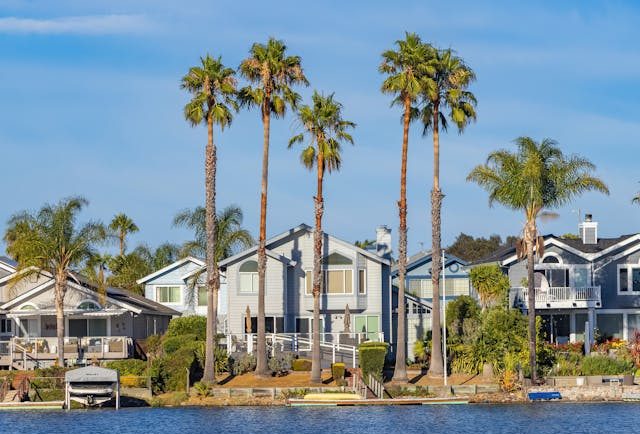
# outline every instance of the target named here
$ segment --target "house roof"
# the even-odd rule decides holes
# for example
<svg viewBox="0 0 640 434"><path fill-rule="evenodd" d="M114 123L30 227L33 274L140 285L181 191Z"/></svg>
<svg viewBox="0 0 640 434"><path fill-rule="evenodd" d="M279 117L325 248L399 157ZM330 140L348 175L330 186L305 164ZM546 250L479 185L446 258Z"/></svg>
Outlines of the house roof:
<svg viewBox="0 0 640 434"><path fill-rule="evenodd" d="M432 255L431 250L427 251L421 251L411 256L407 260L407 269L417 266L419 264L430 261ZM449 254L445 252L445 258L446 266L453 262L458 262L464 266L468 265L468 262L453 255ZM392 276L398 273L398 267L397 263L392 267L391 272Z"/></svg>
<svg viewBox="0 0 640 434"><path fill-rule="evenodd" d="M324 236L335 242L343 245L354 250L363 255L371 259L384 264L389 265L390 261L371 252L360 248L351 243L335 237L324 232ZM288 237L303 231L309 233L313 233L313 227L303 223L302 224L281 233L267 240L266 241L267 253L269 256L269 251L268 247ZM219 262L219 267L225 267L230 264L249 255L254 254L257 250L258 246L254 246L250 248ZM289 259L274 252L270 252L280 257L275 259L281 260L284 258ZM295 265L295 261L291 261L290 265Z"/></svg>
<svg viewBox="0 0 640 434"><path fill-rule="evenodd" d="M588 260L594 260L636 241L640 240L640 234L632 234L611 238L598 238L597 243L593 244L584 244L581 239L572 239L559 237L552 234L543 236L545 242L545 246L554 245L575 254ZM479 264L495 262L500 262L506 265L514 261L516 252L515 246L508 246L499 249L486 257L473 264Z"/></svg>
<svg viewBox="0 0 640 434"><path fill-rule="evenodd" d="M142 284L154 278L172 270L179 267L188 262L191 262L201 267L205 265L205 262L201 259L190 256L187 256L164 267L148 275L141 278L136 281L138 284Z"/></svg>
<svg viewBox="0 0 640 434"><path fill-rule="evenodd" d="M10 258L5 256L0 256L0 268L7 270L5 271L13 272L15 271L17 266L17 262Z"/></svg>

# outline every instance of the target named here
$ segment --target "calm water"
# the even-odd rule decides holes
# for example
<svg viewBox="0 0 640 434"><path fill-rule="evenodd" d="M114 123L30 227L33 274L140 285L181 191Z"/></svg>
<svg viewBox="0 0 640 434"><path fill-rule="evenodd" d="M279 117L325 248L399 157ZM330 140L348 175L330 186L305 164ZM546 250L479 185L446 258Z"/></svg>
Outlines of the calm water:
<svg viewBox="0 0 640 434"><path fill-rule="evenodd" d="M178 433L182 434L239 432L246 433L381 433L394 434L400 432L459 433L603 433L634 433L640 431L640 404L570 404L551 403L530 405L407 406L403 407L321 408L293 408L273 407L149 409L98 410L9 412L0 412L0 433L61 433L68 432L93 434L104 433L119 434Z"/></svg>

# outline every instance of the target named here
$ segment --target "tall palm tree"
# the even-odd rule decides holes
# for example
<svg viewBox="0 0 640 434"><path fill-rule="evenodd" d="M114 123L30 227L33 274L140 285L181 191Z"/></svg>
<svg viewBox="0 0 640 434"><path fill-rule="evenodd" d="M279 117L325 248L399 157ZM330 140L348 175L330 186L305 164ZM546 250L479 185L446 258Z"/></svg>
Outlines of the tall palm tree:
<svg viewBox="0 0 640 434"><path fill-rule="evenodd" d="M207 126L208 139L205 149L205 196L207 249L206 254L206 262L208 271L208 283L207 334L205 352L205 367L202 381L210 383L215 382L214 361L214 354L215 338L214 329L216 321L218 292L220 283L219 272L215 258L216 208L216 179L217 161L216 146L213 139L213 127L215 123L222 130L232 122L232 110L237 110L235 71L223 65L220 57L215 59L207 55L201 59L200 65L191 67L188 72L182 79L182 88L186 90L191 94L192 98L184 107L185 119L194 127L203 123Z"/></svg>
<svg viewBox="0 0 640 434"><path fill-rule="evenodd" d="M475 182L489 193L489 202L490 206L497 202L507 207L524 213L525 221L523 236L518 249L518 257L527 259L528 283L529 356L531 376L533 382L537 381L536 362L535 288L534 271L535 252L541 255L543 247L543 239L538 235L537 220L543 214L545 209L557 208L566 204L582 193L593 190L608 194L609 190L603 181L593 175L595 167L589 160L575 155L565 156L555 141L547 138L538 143L530 137L521 137L514 140L517 147L516 153L501 149L491 153L485 164L475 167L468 176L466 180Z"/></svg>
<svg viewBox="0 0 640 434"><path fill-rule="evenodd" d="M300 97L291 87L298 84L309 85L304 74L299 56L287 56L285 42L270 37L266 44L254 43L250 49L249 57L241 62L239 69L240 74L254 85L241 88L239 95L240 103L245 106L254 106L260 108L263 127L263 150L260 207L260 217L258 243L258 303L256 375L263 377L267 375L267 363L265 325L265 289L266 257L266 224L270 128L271 116L284 117L287 106L295 108Z"/></svg>
<svg viewBox="0 0 640 434"><path fill-rule="evenodd" d="M104 303L106 296L107 288L109 285L109 277L107 274L109 268L108 264L112 261L111 255L97 253L93 255L86 261L85 266L82 271L82 275L88 279L89 283L93 286L100 297L101 303Z"/></svg>
<svg viewBox="0 0 640 434"><path fill-rule="evenodd" d="M475 79L475 73L451 49L439 50L433 50L429 64L433 70L429 77L423 90L422 122L424 127L423 135L432 130L433 136L433 185L431 194L432 252L432 282L433 290L432 305L432 342L431 361L428 374L433 377L439 377L444 374L440 314L440 276L442 264L441 241L441 206L444 196L440 187L440 147L439 136L440 128L446 132L448 125L447 116L455 124L460 134L468 124L476 119L476 97L467 90L469 86Z"/></svg>
<svg viewBox="0 0 640 434"><path fill-rule="evenodd" d="M109 225L109 229L115 233L115 237L119 240L119 253L121 256L125 254L126 244L126 238L129 234L134 233L140 230L130 217L123 213L118 213L120 214L115 215Z"/></svg>
<svg viewBox="0 0 640 434"><path fill-rule="evenodd" d="M397 326L396 357L393 381L404 382L408 380L406 370L406 308L404 303L407 256L407 208L406 185L407 160L410 123L415 116L416 109L414 105L423 91L426 76L430 73L431 69L427 62L431 56L432 48L422 42L419 36L413 33L406 33L405 39L396 41L397 49L385 51L382 55L382 62L378 70L386 76L381 88L382 92L395 95L391 105L401 105L403 112L403 131L400 182L400 199L398 203L399 212L398 287L398 313Z"/></svg>
<svg viewBox="0 0 640 434"><path fill-rule="evenodd" d="M215 257L216 263L229 257L241 250L251 247L254 241L249 231L242 228L243 214L241 209L236 206L229 206L218 212L216 230ZM206 210L202 207L197 207L192 210L188 209L180 212L175 216L173 222L174 226L184 227L193 230L195 238L184 243L181 249L181 256L202 256L206 251ZM188 304L193 305L196 298L195 287L206 269L204 269L194 275L189 283ZM213 327L218 327L216 322Z"/></svg>
<svg viewBox="0 0 640 434"><path fill-rule="evenodd" d="M54 279L54 291L56 314L58 364L64 367L64 300L67 289L67 279L75 279L73 272L74 268L79 267L95 253L95 246L106 239L106 230L102 224L91 222L81 225L77 224L78 213L89 203L83 197L67 198L54 205L47 204L35 213L24 211L14 215L9 220L4 239L7 245L7 251L18 263L16 280L35 274L45 273Z"/></svg>
<svg viewBox="0 0 640 434"><path fill-rule="evenodd" d="M289 149L295 144L304 142L306 133L308 137L308 145L302 150L300 158L303 165L310 170L316 167L317 194L314 198L315 214L313 280L312 294L314 298L312 350L312 361L311 382L321 383L320 336L320 298L322 283L322 249L323 239L322 220L324 208L323 183L325 171L329 173L335 170L339 170L341 165L341 142L348 142L353 144L353 138L346 130L355 127L355 123L342 119L342 105L334 99L333 93L325 97L314 90L312 97L312 106L305 105L301 107L297 115L298 120L303 128L303 132L291 138L289 142Z"/></svg>
<svg viewBox="0 0 640 434"><path fill-rule="evenodd" d="M354 243L355 246L365 250L374 247L376 244L376 240L367 239L361 240L363 241L356 240Z"/></svg>
<svg viewBox="0 0 640 434"><path fill-rule="evenodd" d="M180 256L180 247L171 243L163 243L154 250L143 244L138 246L132 251L123 255L118 255L111 258L107 264L111 274L107 279L108 285L125 289L144 296L144 289L143 285L137 283L138 279L164 267L177 260Z"/></svg>

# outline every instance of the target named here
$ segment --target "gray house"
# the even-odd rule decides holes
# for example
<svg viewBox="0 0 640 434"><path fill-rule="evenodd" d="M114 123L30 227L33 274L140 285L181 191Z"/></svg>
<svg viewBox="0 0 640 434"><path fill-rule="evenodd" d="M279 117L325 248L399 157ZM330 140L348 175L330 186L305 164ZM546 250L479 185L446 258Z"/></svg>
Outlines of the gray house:
<svg viewBox="0 0 640 434"><path fill-rule="evenodd" d="M139 295L117 288L107 288L106 294L100 295L82 275L75 274L68 279L64 305L65 327L64 349L65 359L69 364L86 363L95 359L102 360L127 358L133 355L135 340L145 338L150 335L164 333L172 316L180 314L176 311ZM0 367L19 368L24 369L52 364L57 355L56 322L56 312L54 300L54 278L45 272L20 279L15 262L5 257L0 257Z"/></svg>
<svg viewBox="0 0 640 434"><path fill-rule="evenodd" d="M579 237L575 239L548 235L544 237L545 252L535 263L536 313L542 317L547 339L552 342L559 343L593 340L594 335L606 338L617 338L626 340L633 337L635 332L640 330L640 234L623 235L615 238L600 238L598 224L588 213L579 226ZM518 260L514 247L508 247L497 252L480 262L499 264L509 276L511 284L510 299L512 305L526 311L527 307L527 277L526 260Z"/></svg>

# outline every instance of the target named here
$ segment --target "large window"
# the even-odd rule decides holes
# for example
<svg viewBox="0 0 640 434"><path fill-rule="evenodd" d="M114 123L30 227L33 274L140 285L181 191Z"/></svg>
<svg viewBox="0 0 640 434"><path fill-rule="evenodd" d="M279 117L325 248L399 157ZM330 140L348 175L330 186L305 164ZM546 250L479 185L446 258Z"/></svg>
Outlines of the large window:
<svg viewBox="0 0 640 434"><path fill-rule="evenodd" d="M180 303L181 297L181 288L178 286L157 286L156 289L156 298L157 302L164 303Z"/></svg>
<svg viewBox="0 0 640 434"><path fill-rule="evenodd" d="M72 337L84 337L88 336L95 337L102 337L108 335L107 328L107 319L103 318L94 318L90 319L69 319L69 330L68 335Z"/></svg>
<svg viewBox="0 0 640 434"><path fill-rule="evenodd" d="M379 317L375 316L355 315L355 327L354 331L357 333L366 333L367 339L374 340L378 338L378 334L380 330Z"/></svg>
<svg viewBox="0 0 640 434"><path fill-rule="evenodd" d="M284 317L266 316L265 319L265 333L284 333ZM251 333L257 333L257 317L252 315L251 320ZM243 327L246 333L246 315L243 323Z"/></svg>
<svg viewBox="0 0 640 434"><path fill-rule="evenodd" d="M624 264L622 265L618 265L618 293L623 294L636 294L640 293L640 264Z"/></svg>
<svg viewBox="0 0 640 434"><path fill-rule="evenodd" d="M313 333L313 318L305 317L297 317L296 320L296 333ZM325 332L324 325L324 318L321 317L319 321L320 326L319 330L320 334Z"/></svg>
<svg viewBox="0 0 640 434"><path fill-rule="evenodd" d="M256 261L251 260L245 262L240 266L239 271L239 292L244 293L258 293L258 265Z"/></svg>
<svg viewBox="0 0 640 434"><path fill-rule="evenodd" d="M420 278L418 279L412 278L408 280L408 292L417 297L430 299L433 298L433 287L431 278ZM446 296L452 296L469 295L470 282L468 277L464 277L446 278L446 275L444 281L445 282L444 287L446 292ZM442 276L440 290L442 296Z"/></svg>
<svg viewBox="0 0 640 434"><path fill-rule="evenodd" d="M11 334L12 332L12 321L14 320L8 319L0 319L0 333L5 334Z"/></svg>
<svg viewBox="0 0 640 434"><path fill-rule="evenodd" d="M197 291L197 306L207 306L208 295L206 286L198 286Z"/></svg>
<svg viewBox="0 0 640 434"><path fill-rule="evenodd" d="M607 340L613 338L622 339L623 335L623 314L598 314L596 320L598 329L602 338Z"/></svg>
<svg viewBox="0 0 640 434"><path fill-rule="evenodd" d="M349 269L343 269L341 270L328 270L324 271L323 292L329 294L353 294L353 270ZM311 296L313 288L313 270L306 271L306 294Z"/></svg>

